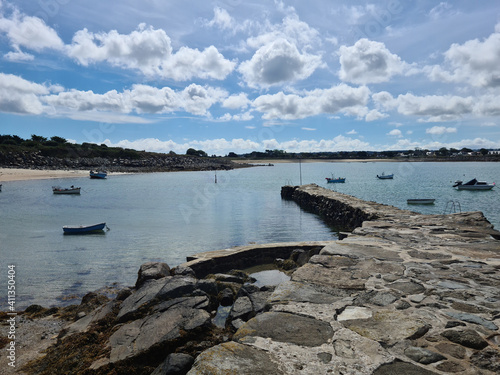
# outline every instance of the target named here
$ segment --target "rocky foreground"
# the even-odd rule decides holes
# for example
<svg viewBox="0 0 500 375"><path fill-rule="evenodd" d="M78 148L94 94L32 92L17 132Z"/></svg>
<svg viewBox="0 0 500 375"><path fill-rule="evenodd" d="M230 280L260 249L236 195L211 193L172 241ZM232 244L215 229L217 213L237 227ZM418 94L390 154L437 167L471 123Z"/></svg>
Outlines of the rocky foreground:
<svg viewBox="0 0 500 375"><path fill-rule="evenodd" d="M72 313L72 320L59 333L56 344L49 348L45 357L31 363L23 370L32 374L340 374L363 375L404 374L500 374L500 232L496 231L480 212L445 215L423 215L354 198L312 185L297 187L283 187L283 196L323 215L336 208L328 219L356 227L341 240L328 242L257 245L195 255L186 263L174 269L163 263L149 263L142 266L135 286L121 291L115 299L106 301L90 293ZM256 287L244 273L232 269L259 263L267 263L271 260L284 270L290 270L291 279L276 286Z"/></svg>

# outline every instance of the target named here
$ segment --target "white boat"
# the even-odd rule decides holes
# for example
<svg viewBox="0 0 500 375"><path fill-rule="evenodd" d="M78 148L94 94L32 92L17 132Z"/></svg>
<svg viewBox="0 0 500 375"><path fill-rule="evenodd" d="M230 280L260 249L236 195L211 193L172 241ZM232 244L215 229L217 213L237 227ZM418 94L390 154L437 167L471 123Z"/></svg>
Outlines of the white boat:
<svg viewBox="0 0 500 375"><path fill-rule="evenodd" d="M483 181L478 181L478 180L474 178L466 183L465 184L460 180L455 181L455 185L452 186L455 187L459 190L491 190L495 185L495 183L489 184L487 182Z"/></svg>
<svg viewBox="0 0 500 375"><path fill-rule="evenodd" d="M80 192L81 188L72 186L69 188L62 188L57 186L53 186L52 189L54 194L80 194Z"/></svg>
<svg viewBox="0 0 500 375"><path fill-rule="evenodd" d="M435 200L436 199L428 199L424 198L422 199L407 199L407 204L412 204L429 205L434 204Z"/></svg>
<svg viewBox="0 0 500 375"><path fill-rule="evenodd" d="M377 178L382 179L393 179L394 175L394 174L385 175L384 171L381 175L377 175Z"/></svg>

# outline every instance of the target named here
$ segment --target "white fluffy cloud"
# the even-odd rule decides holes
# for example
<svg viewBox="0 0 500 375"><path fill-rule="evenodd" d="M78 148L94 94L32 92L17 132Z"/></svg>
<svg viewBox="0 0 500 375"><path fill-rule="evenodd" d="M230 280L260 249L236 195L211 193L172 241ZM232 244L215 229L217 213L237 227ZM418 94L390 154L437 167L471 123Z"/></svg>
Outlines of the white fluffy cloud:
<svg viewBox="0 0 500 375"><path fill-rule="evenodd" d="M436 95L418 96L411 94L400 95L395 99L387 92L381 92L372 95L372 98L377 106L385 110L389 110L396 109L398 113L408 116L417 116L421 122L439 122L456 120L464 116L469 115L475 112L482 112L498 110L499 106L494 103L485 102L486 98L480 98L475 100L471 97L466 97L447 95Z"/></svg>
<svg viewBox="0 0 500 375"><path fill-rule="evenodd" d="M0 73L0 111L9 113L38 115L44 113L44 107L39 98L40 96L49 94L52 91L58 90L58 88L34 83L17 76L9 74Z"/></svg>
<svg viewBox="0 0 500 375"><path fill-rule="evenodd" d="M258 35L246 39L246 46L256 51L250 60L242 62L238 69L247 85L253 88L267 88L271 86L293 83L307 78L318 68L324 66L321 53L313 54L309 51L317 50L321 43L318 31L299 19L292 9L282 9L288 13L281 23L273 24L261 22Z"/></svg>
<svg viewBox="0 0 500 375"><path fill-rule="evenodd" d="M423 121L448 121L457 119L472 112L474 104L474 99L471 97L463 97L446 95L442 96L433 95L427 96L416 96L412 94L398 95L398 112L405 115L424 117Z"/></svg>
<svg viewBox="0 0 500 375"><path fill-rule="evenodd" d="M391 130L388 134L387 132L387 135L400 138L402 137L402 133L401 130L397 129L395 129Z"/></svg>
<svg viewBox="0 0 500 375"><path fill-rule="evenodd" d="M361 151L369 148L369 143L348 137L339 135L331 139L309 140L301 140L279 141L273 138L259 140L237 138L228 140L224 138L200 140L192 140L179 143L172 140L163 141L155 138L148 138L133 140L135 141L124 140L117 142L112 142L108 139L101 142L111 147L119 147L150 151L167 153L171 151L178 153L185 153L188 148L202 149L210 155L215 154L220 155L224 155L230 152L242 153L246 153L257 150L274 149L280 149L290 152L295 152L299 151L306 152L337 151L354 150Z"/></svg>
<svg viewBox="0 0 500 375"><path fill-rule="evenodd" d="M223 101L222 106L226 108L232 109L247 108L250 103L250 101L245 93L241 93L239 94L230 96Z"/></svg>
<svg viewBox="0 0 500 375"><path fill-rule="evenodd" d="M223 79L234 70L235 63L225 59L213 45L201 51L182 46L175 54L172 48L170 39L164 30L147 27L142 23L138 29L127 35L120 34L115 30L105 33L91 33L86 29L78 31L74 36L71 44L67 48L69 56L74 58L85 67L91 63L107 62L114 66L130 69L136 69L151 77L157 76L182 81L188 80L197 77L207 79Z"/></svg>
<svg viewBox="0 0 500 375"><path fill-rule="evenodd" d="M53 114L65 113L69 111L84 112L96 111L129 114L133 113L142 114L162 114L180 111L184 111L194 115L210 117L209 109L216 103L223 101L227 96L227 91L220 89L192 84L182 90L176 91L168 87L157 88L152 86L137 84L130 89L120 93L114 90L101 94L97 94L91 91L84 91L70 90L51 95L41 96L40 101L53 108ZM120 117L120 122L124 122Z"/></svg>
<svg viewBox="0 0 500 375"><path fill-rule="evenodd" d="M309 77L321 63L321 57L300 52L295 45L284 39L277 39L259 48L251 59L240 64L238 70L242 74L245 81L251 88L268 87L279 84L290 83Z"/></svg>
<svg viewBox="0 0 500 375"><path fill-rule="evenodd" d="M253 140L240 138L229 140L222 138L217 139L197 140L188 141L181 143L176 142L172 140L163 141L156 138L144 138L132 141L124 140L115 143L107 139L102 143L104 143L111 147L118 147L129 148L154 152L160 152L167 153L171 151L184 154L188 148L202 149L210 155L214 154L223 155L232 151L235 152L249 152L263 147L260 143Z"/></svg>
<svg viewBox="0 0 500 375"><path fill-rule="evenodd" d="M358 84L363 84L387 82L392 76L403 74L406 68L406 64L396 55L390 52L383 43L367 40L369 39L360 39L352 47L342 46L339 48L341 68L339 74L341 80Z"/></svg>
<svg viewBox="0 0 500 375"><path fill-rule="evenodd" d="M498 24L494 33L483 41L476 39L468 41L462 44L452 44L450 48L444 53L445 59L445 67L434 66L427 69L431 80L449 82L466 83L475 87L495 88L500 86L500 66L497 61L500 61L500 24Z"/></svg>
<svg viewBox="0 0 500 375"><path fill-rule="evenodd" d="M457 132L457 128L453 127L435 126L434 127L426 129L425 133L435 135L440 135L448 133L455 133Z"/></svg>
<svg viewBox="0 0 500 375"><path fill-rule="evenodd" d="M15 49L22 48L27 48L36 51L41 51L45 49L51 49L60 50L64 47L64 43L59 37L56 31L50 27L46 25L44 21L39 18L19 14L18 12L15 12L9 19L0 14L0 32L4 32Z"/></svg>
<svg viewBox="0 0 500 375"><path fill-rule="evenodd" d="M282 92L271 95L263 95L255 99L254 104L255 109L263 113L263 119L285 119L290 120L299 119L322 114L326 114L345 113L351 115L362 116L366 115L366 105L368 101L370 93L369 89L363 86L356 88L343 84L327 89L319 89L307 92L302 96L294 94L285 94Z"/></svg>

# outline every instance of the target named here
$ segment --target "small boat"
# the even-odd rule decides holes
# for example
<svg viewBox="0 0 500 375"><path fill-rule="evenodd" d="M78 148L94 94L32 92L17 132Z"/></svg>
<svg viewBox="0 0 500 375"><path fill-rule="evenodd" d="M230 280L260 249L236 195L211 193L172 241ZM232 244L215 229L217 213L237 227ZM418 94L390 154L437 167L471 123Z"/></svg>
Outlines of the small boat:
<svg viewBox="0 0 500 375"><path fill-rule="evenodd" d="M412 204L429 205L434 204L435 200L436 199L427 199L423 198L425 199L407 199L407 204Z"/></svg>
<svg viewBox="0 0 500 375"><path fill-rule="evenodd" d="M330 178L326 177L327 183L345 183L346 178L334 178L332 173L332 177Z"/></svg>
<svg viewBox="0 0 500 375"><path fill-rule="evenodd" d="M461 180L457 180L453 186L454 187L455 187L459 190L491 190L495 185L495 183L489 184L483 181L479 181L475 178L471 180L464 184Z"/></svg>
<svg viewBox="0 0 500 375"><path fill-rule="evenodd" d="M106 227L106 223L98 223L100 224L86 225L71 225L63 226L63 230L64 234L82 234L93 233L102 232L105 227Z"/></svg>
<svg viewBox="0 0 500 375"><path fill-rule="evenodd" d="M73 185L69 188L62 188L58 186L53 186L52 189L54 194L80 194L81 187L74 187Z"/></svg>
<svg viewBox="0 0 500 375"><path fill-rule="evenodd" d="M95 171L91 170L90 173L90 178L93 179L105 179L107 176L107 172L103 170L101 171Z"/></svg>
<svg viewBox="0 0 500 375"><path fill-rule="evenodd" d="M382 179L393 179L394 175L394 174L385 175L384 171L381 175L377 175L377 178Z"/></svg>

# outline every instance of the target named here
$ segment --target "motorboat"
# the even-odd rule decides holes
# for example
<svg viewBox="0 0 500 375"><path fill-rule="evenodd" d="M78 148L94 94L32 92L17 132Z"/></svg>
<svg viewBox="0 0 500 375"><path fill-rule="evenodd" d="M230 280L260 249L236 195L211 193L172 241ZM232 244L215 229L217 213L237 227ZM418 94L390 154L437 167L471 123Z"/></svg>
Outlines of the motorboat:
<svg viewBox="0 0 500 375"><path fill-rule="evenodd" d="M456 183L452 186L455 187L459 190L491 190L495 185L495 183L490 184L484 181L479 181L475 178L465 183L462 182L464 181L458 180L454 182Z"/></svg>
<svg viewBox="0 0 500 375"><path fill-rule="evenodd" d="M81 188L72 186L69 188L64 188L57 186L53 186L52 189L54 194L80 194L80 192Z"/></svg>

